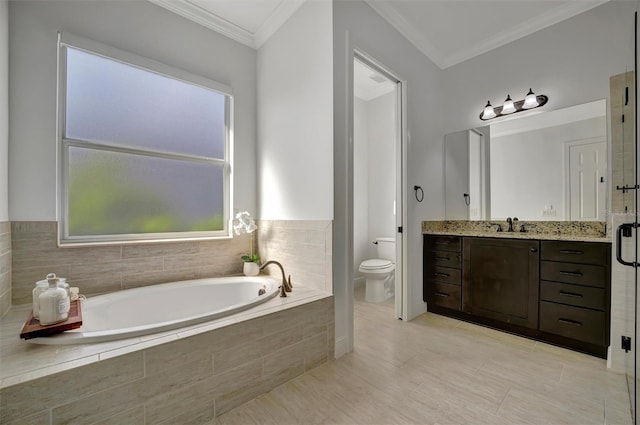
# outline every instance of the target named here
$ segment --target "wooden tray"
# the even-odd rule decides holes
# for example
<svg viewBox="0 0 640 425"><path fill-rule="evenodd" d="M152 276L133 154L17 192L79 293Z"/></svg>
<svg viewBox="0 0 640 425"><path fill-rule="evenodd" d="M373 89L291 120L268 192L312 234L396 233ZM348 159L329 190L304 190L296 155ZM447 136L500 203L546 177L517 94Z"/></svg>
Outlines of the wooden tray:
<svg viewBox="0 0 640 425"><path fill-rule="evenodd" d="M81 302L78 300L70 302L70 309L68 318L66 321L50 325L42 326L39 321L33 317L33 313L30 313L29 317L25 323L20 333L20 337L25 340L33 338L47 336L69 330L78 328L82 326L82 321Z"/></svg>

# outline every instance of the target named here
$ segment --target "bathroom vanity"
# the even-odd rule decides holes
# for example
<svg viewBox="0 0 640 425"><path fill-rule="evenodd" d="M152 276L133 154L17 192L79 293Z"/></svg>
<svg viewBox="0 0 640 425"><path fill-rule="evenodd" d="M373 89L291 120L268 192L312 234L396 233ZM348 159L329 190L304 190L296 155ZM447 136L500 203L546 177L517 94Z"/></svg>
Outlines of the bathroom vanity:
<svg viewBox="0 0 640 425"><path fill-rule="evenodd" d="M609 341L610 299L610 270L611 244L598 238L590 240L557 240L516 233L512 235L453 235L440 233L424 233L423 298L431 312L480 324L605 358Z"/></svg>

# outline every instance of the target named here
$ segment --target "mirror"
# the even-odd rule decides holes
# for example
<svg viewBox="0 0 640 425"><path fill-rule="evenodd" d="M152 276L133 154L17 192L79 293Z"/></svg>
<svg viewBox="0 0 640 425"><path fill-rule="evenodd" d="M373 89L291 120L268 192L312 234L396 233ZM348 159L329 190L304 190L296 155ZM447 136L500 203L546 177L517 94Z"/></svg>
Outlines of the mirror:
<svg viewBox="0 0 640 425"><path fill-rule="evenodd" d="M450 220L503 220L509 217L517 217L521 220L536 221L605 221L608 195L607 155L608 151L606 115L606 99L554 111L531 113L523 117L510 117L483 127L453 133L445 136L445 219Z"/></svg>

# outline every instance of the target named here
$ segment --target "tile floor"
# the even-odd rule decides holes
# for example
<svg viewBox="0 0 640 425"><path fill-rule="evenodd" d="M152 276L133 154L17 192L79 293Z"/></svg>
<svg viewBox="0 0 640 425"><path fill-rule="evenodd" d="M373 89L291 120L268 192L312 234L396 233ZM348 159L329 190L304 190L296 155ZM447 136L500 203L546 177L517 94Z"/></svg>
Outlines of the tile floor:
<svg viewBox="0 0 640 425"><path fill-rule="evenodd" d="M216 424L465 424L543 425L558 424L631 424L628 392L624 376L607 371L604 360L433 314L425 314L410 322L394 319L393 303L371 304L363 302L363 291L359 288L356 292L355 317L355 351L339 359L320 366L217 418Z"/></svg>

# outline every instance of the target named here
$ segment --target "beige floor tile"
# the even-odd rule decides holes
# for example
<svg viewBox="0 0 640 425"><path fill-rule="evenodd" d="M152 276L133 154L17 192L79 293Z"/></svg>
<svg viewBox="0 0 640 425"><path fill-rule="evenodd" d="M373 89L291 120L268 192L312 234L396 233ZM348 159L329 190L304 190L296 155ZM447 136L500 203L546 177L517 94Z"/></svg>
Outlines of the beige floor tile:
<svg viewBox="0 0 640 425"><path fill-rule="evenodd" d="M403 322L394 317L393 300L378 304L364 303L364 288L357 288L355 295L355 352L319 366L261 396L218 417L214 424L359 424L374 425L415 424L449 425L458 424L489 425L568 425L611 424L630 425L629 398L625 376L607 371L605 362L601 359L453 319L427 313L410 322Z"/></svg>

